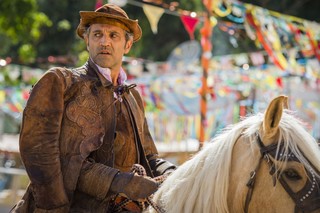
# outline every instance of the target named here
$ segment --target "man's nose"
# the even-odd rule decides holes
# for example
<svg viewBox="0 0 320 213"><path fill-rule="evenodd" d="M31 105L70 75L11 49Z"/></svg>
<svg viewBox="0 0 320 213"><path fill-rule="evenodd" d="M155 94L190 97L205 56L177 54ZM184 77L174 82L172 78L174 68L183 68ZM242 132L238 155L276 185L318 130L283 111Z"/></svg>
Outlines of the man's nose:
<svg viewBox="0 0 320 213"><path fill-rule="evenodd" d="M100 45L103 46L109 46L111 42L111 38L109 36L105 35L101 37L103 38L100 39Z"/></svg>

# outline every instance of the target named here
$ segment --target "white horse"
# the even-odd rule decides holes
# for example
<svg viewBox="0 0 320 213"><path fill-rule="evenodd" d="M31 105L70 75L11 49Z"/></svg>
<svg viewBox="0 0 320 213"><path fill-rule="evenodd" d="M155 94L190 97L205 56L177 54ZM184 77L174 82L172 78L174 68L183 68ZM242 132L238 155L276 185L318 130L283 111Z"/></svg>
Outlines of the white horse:
<svg viewBox="0 0 320 213"><path fill-rule="evenodd" d="M305 130L302 122L295 117L292 111L287 110L287 97L279 96L272 101L264 114L253 115L232 126L227 128L200 151L189 160L183 164L166 179L154 196L154 201L165 213L221 213L230 212L234 213L247 212L257 213L272 212L280 213L297 212L320 212L320 195L319 186L320 180L319 176L320 166L320 150L314 138ZM151 212L155 210L150 208Z"/></svg>

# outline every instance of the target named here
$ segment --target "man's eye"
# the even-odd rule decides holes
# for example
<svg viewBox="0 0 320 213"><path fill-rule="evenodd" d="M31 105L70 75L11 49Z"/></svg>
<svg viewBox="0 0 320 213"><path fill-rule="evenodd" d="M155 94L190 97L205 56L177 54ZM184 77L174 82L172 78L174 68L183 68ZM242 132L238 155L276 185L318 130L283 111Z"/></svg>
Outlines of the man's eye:
<svg viewBox="0 0 320 213"><path fill-rule="evenodd" d="M118 34L114 33L113 32L110 36L112 37L110 38L117 38L118 36Z"/></svg>
<svg viewBox="0 0 320 213"><path fill-rule="evenodd" d="M101 33L95 33L94 36L97 37L101 37Z"/></svg>

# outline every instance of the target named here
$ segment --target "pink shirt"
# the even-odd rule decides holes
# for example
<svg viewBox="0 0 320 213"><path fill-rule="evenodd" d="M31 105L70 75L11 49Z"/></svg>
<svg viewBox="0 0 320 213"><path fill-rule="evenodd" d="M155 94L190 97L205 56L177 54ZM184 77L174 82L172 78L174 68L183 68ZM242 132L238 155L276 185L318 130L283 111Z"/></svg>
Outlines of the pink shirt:
<svg viewBox="0 0 320 213"><path fill-rule="evenodd" d="M105 68L101 67L95 63L93 61L92 59L92 61L97 67L99 71L108 81L112 82L111 75L111 70L109 68ZM127 75L123 69L124 68L120 67L120 72L117 80L118 84L119 85L123 85L127 79ZM118 99L118 101L122 102L122 98L121 97L117 97L119 96L114 92L114 98Z"/></svg>
<svg viewBox="0 0 320 213"><path fill-rule="evenodd" d="M111 75L111 70L109 68L105 68L101 67L93 62L97 67L99 71L105 78L111 82L112 82ZM125 84L124 83L127 79L127 75L123 69L121 66L120 71L117 81L118 82L118 86L119 85Z"/></svg>

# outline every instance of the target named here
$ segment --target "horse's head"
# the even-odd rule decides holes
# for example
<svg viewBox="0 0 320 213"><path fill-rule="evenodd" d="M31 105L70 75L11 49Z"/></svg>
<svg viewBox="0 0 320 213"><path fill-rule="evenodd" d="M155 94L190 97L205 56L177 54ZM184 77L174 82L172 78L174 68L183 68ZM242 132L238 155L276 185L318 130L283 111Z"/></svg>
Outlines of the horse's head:
<svg viewBox="0 0 320 213"><path fill-rule="evenodd" d="M289 212L320 212L319 172L320 168L320 150L314 138L305 130L302 122L293 116L291 111L287 110L287 97L280 96L271 101L264 114L260 113L249 117L234 125L227 127L199 152L192 158L183 164L174 172L165 181L155 195L155 201L168 212L217 212L221 213L228 212L274 212L278 213Z"/></svg>
<svg viewBox="0 0 320 213"><path fill-rule="evenodd" d="M298 120L283 112L288 106L287 97L279 96L270 103L264 115L263 121L255 137L248 140L240 137L235 146L233 160L237 159L237 148L242 149L248 145L248 141L254 140L254 144L249 145L252 149L254 153L260 152L260 155L254 154L250 161L251 166L245 166L248 180L247 185L246 196L243 196L243 200L242 204L245 212L320 212L320 193L319 186L320 182L319 173L319 149L312 137L303 130L300 125ZM268 207L262 210L262 206ZM234 186L236 189L240 186ZM231 186L230 190L233 190Z"/></svg>

